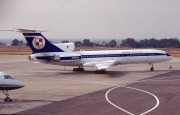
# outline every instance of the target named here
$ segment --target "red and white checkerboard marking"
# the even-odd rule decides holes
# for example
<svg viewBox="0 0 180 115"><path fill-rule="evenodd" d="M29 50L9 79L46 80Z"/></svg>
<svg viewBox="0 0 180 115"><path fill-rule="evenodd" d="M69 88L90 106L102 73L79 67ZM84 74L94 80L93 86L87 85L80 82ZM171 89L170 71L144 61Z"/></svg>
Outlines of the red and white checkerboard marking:
<svg viewBox="0 0 180 115"><path fill-rule="evenodd" d="M35 38L35 45L38 46L43 46L43 39L41 38Z"/></svg>

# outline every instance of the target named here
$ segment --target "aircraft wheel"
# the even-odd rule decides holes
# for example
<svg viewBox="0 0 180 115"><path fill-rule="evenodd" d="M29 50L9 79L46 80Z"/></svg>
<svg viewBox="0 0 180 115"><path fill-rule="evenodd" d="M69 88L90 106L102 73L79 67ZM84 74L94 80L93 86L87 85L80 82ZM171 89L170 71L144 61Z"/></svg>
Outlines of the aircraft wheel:
<svg viewBox="0 0 180 115"><path fill-rule="evenodd" d="M7 101L13 101L8 97L7 97Z"/></svg>
<svg viewBox="0 0 180 115"><path fill-rule="evenodd" d="M97 74L100 74L100 72L101 71L97 70Z"/></svg>
<svg viewBox="0 0 180 115"><path fill-rule="evenodd" d="M154 68L150 68L151 71L154 71Z"/></svg>
<svg viewBox="0 0 180 115"><path fill-rule="evenodd" d="M12 101L10 98L10 97L6 97L4 101L10 101L8 102Z"/></svg>
<svg viewBox="0 0 180 115"><path fill-rule="evenodd" d="M103 75L104 73L105 75L105 70L101 70Z"/></svg>
<svg viewBox="0 0 180 115"><path fill-rule="evenodd" d="M84 71L84 68L80 68L80 71Z"/></svg>
<svg viewBox="0 0 180 115"><path fill-rule="evenodd" d="M99 71L97 70L96 69L95 74L99 74Z"/></svg>
<svg viewBox="0 0 180 115"><path fill-rule="evenodd" d="M107 72L108 71L104 70L104 74L107 74Z"/></svg>

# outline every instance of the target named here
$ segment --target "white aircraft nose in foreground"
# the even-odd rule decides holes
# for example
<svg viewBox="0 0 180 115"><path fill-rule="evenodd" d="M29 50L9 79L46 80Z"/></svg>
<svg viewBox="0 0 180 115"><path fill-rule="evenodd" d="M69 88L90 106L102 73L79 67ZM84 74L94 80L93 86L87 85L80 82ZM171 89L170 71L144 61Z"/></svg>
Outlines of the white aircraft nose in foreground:
<svg viewBox="0 0 180 115"><path fill-rule="evenodd" d="M25 84L24 83L13 78L7 74L2 72L0 72L0 90L2 90L6 97L4 101L12 101L9 96L8 91L8 90L12 90L21 88L25 86Z"/></svg>

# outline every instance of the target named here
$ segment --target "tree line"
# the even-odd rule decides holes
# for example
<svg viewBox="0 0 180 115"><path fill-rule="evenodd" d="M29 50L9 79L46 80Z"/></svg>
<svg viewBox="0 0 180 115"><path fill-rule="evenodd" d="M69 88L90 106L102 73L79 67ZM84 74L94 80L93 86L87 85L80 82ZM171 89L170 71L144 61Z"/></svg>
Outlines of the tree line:
<svg viewBox="0 0 180 115"><path fill-rule="evenodd" d="M122 43L121 44L117 44L116 40L114 39L109 42L110 43L105 43L103 44L91 42L89 39L85 39L81 42L82 41L75 41L75 45L76 47L85 46L91 47L93 46L97 46L114 47L122 47L139 48L180 48L180 40L179 42L178 38L172 38L166 39L168 38L161 39L159 40L154 38L139 40L141 41L137 41L133 38L129 38L122 40Z"/></svg>
<svg viewBox="0 0 180 115"><path fill-rule="evenodd" d="M76 41L74 42L76 47L86 46L87 47L118 47L119 44L117 43L115 39L112 40L108 43L101 41L103 42L98 42L90 41L89 39L85 39L82 41Z"/></svg>
<svg viewBox="0 0 180 115"><path fill-rule="evenodd" d="M12 39L11 45L14 46L18 46L23 44L23 41L22 40L14 39L13 41Z"/></svg>
<svg viewBox="0 0 180 115"><path fill-rule="evenodd" d="M161 39L159 40L154 38L146 39L138 41L136 41L132 38L128 38L124 40L122 40L122 42L121 47L125 47L138 48L180 48L180 40L179 42L178 38L172 38L166 39L168 38Z"/></svg>
<svg viewBox="0 0 180 115"><path fill-rule="evenodd" d="M119 45L115 39L113 39L109 42L108 43L104 42L95 42L88 39L84 39L83 41L75 41L74 43L76 47L82 47L80 46L91 47L123 47L140 48L180 48L180 40L179 42L178 38L172 38L166 39L168 38L160 39L151 38L149 39L145 39L137 41L133 38L129 38L122 40L122 43L120 44ZM23 41L20 40L20 42L18 39L14 39L13 41L12 39L11 45L14 46L18 46L19 44L23 44ZM67 43L70 41L66 40L62 40L62 43Z"/></svg>

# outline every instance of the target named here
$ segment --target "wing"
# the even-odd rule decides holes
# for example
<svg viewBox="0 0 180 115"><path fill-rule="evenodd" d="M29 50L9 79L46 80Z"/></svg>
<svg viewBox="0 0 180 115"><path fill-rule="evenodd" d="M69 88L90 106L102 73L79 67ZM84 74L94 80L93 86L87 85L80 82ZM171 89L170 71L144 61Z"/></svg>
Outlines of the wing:
<svg viewBox="0 0 180 115"><path fill-rule="evenodd" d="M83 64L83 66L92 67L94 67L98 69L98 70L102 69L106 69L112 67L110 66L116 65L121 63L121 61L115 60L105 60L107 61L95 62L91 62Z"/></svg>

